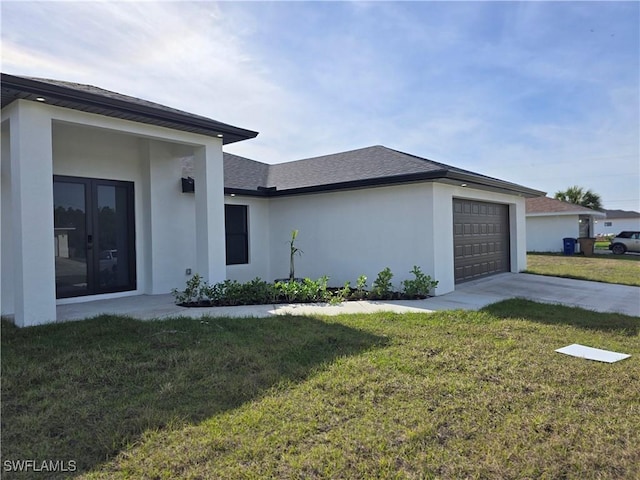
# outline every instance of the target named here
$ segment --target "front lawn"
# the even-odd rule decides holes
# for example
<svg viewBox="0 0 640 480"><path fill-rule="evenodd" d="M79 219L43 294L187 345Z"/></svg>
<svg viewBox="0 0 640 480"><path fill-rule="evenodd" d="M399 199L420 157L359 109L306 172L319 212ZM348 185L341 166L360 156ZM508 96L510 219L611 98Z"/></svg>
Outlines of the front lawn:
<svg viewBox="0 0 640 480"><path fill-rule="evenodd" d="M631 254L619 255L598 254L588 257L581 255L566 256L559 254L548 254L528 253L527 258L527 273L594 281L601 282L636 286L640 286L640 256Z"/></svg>
<svg viewBox="0 0 640 480"><path fill-rule="evenodd" d="M510 299L477 312L452 311L429 314L375 314L317 318L221 319L142 322L116 317L22 329L4 324L2 339L2 461L28 458L74 460L85 478L502 478L639 478L640 470L640 319ZM563 356L553 351L572 342L632 354L631 358L612 365ZM16 477L44 478L41 473Z"/></svg>

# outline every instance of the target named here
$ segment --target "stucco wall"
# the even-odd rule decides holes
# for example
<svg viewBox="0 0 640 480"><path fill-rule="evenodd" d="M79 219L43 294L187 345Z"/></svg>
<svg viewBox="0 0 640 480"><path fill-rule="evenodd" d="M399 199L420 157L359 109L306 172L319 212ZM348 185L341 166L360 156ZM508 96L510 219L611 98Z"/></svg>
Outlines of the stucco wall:
<svg viewBox="0 0 640 480"><path fill-rule="evenodd" d="M32 268L33 261L18 269L31 279L47 279L47 288L9 291L12 267L2 260L2 314L15 313L17 324L26 325L55 319L53 216L52 174L127 181L133 182L135 190L135 220L137 291L58 300L57 304L143 293L168 293L172 287L182 287L187 278L186 269L190 268L213 282L225 279L222 139L203 136L20 100L2 110L3 127L10 125L10 135L3 130L2 169L2 187L9 183L8 167L14 162L28 170L29 176L15 176L24 188L32 182L43 195L21 193L18 197L25 207L33 210L35 205L45 221L32 221L19 213L5 214L17 192L11 194L10 187L2 188L2 240L0 244L1 260L11 257L28 259L37 251L46 253L47 261L38 260L38 268ZM193 157L193 175L196 179L196 194L182 194L180 179L183 173L181 159L187 156ZM10 252L9 231L17 232L15 218L31 229L37 229L38 235L27 234L11 235L20 239L24 255L13 248ZM37 155L22 156L22 150L14 147L14 137L19 140L19 147L30 153L28 139L38 148ZM25 306L41 305L40 312L26 312ZM29 163L29 158L40 162L42 168L34 168ZM37 245L27 239L41 239Z"/></svg>
<svg viewBox="0 0 640 480"><path fill-rule="evenodd" d="M181 167L179 157L189 153L184 147L154 140L142 139L132 135L101 129L54 123L53 128L53 175L61 175L127 181L133 182L135 191L135 227L136 237L137 293L166 293L173 287L181 285L185 278L185 269L195 267L195 242L193 236L195 224L193 195L182 194L180 188Z"/></svg>
<svg viewBox="0 0 640 480"><path fill-rule="evenodd" d="M527 217L526 221L527 229L527 251L536 252L563 252L563 237L577 238L579 235L579 230L578 215L566 215L560 216L551 216Z"/></svg>
<svg viewBox="0 0 640 480"><path fill-rule="evenodd" d="M640 218L632 218L626 219L599 219L595 226L595 231L596 235L616 235L623 231L640 231ZM604 222L611 222L611 226L606 226Z"/></svg>
<svg viewBox="0 0 640 480"><path fill-rule="evenodd" d="M276 198L271 199L270 210L271 277L287 277L289 268L288 242L291 230L299 230L297 245L304 253L296 259L296 276L317 278L323 275L330 275L330 285L337 286L348 280L354 283L358 275L367 275L370 286L379 271L388 266L394 274L394 286L400 289L400 281L411 277L410 271L414 265L420 266L424 272L440 282L435 294L442 294L454 291L452 205L453 198L467 198L509 204L511 216L511 271L520 271L526 268L524 198L437 183L414 184Z"/></svg>
<svg viewBox="0 0 640 480"><path fill-rule="evenodd" d="M144 241L141 247L146 255L144 262L145 268L145 292L151 294L167 293L173 288L182 288L188 278L187 269L197 273L195 229L195 193L182 193L181 181L184 159L189 159L193 154L192 149L182 145L154 140L141 140L140 143L143 155L145 178L142 185L147 194L139 209L142 213L144 225Z"/></svg>
<svg viewBox="0 0 640 480"><path fill-rule="evenodd" d="M268 199L242 196L231 196L227 195L225 198L225 204L238 205L246 205L248 208L248 220L249 264L227 265L227 278L233 280L244 282L250 281L257 277L267 281L273 280L270 275L270 240L269 236L270 222L270 205Z"/></svg>
<svg viewBox="0 0 640 480"><path fill-rule="evenodd" d="M429 185L414 184L400 187L388 187L277 198L271 199L270 212L271 276L277 278L287 277L289 273L289 241L292 229L300 230L296 245L304 252L295 258L296 276L316 278L327 274L330 278L330 285L338 286L349 280L353 285L360 274L367 275L370 285L379 271L388 266L394 274L394 284L398 285L400 280L407 277L413 265L420 265L425 273L433 274L429 253L432 230L430 222L422 212L429 209Z"/></svg>
<svg viewBox="0 0 640 480"><path fill-rule="evenodd" d="M9 130L10 126L8 121L2 122L1 141L0 176L0 315L5 315L12 314L14 310L13 269L13 254L11 228L11 194L10 171L10 134Z"/></svg>

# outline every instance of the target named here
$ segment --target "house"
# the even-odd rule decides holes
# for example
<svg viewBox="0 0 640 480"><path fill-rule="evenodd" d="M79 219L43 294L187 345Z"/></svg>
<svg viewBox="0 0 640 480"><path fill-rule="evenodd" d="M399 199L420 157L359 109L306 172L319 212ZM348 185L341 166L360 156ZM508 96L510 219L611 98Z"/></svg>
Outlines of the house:
<svg viewBox="0 0 640 480"><path fill-rule="evenodd" d="M525 198L544 194L532 189L379 146L276 165L270 165L222 152L224 145L256 137L256 132L88 85L2 74L2 124L0 254L0 312L22 326L56 322L56 305L132 295L168 293L197 272L210 282L282 277L288 273L288 240L292 229L299 229L298 246L305 252L296 264L299 275L317 277L327 274L335 285L364 274L371 280L387 265L396 275L396 283L407 277L414 264L439 281L436 295L454 291L456 283L506 271L518 272L526 267Z"/></svg>
<svg viewBox="0 0 640 480"><path fill-rule="evenodd" d="M558 200L544 196L526 199L526 237L527 251L536 252L563 252L563 238L595 237L594 226L605 217L604 213L571 203Z"/></svg>
<svg viewBox="0 0 640 480"><path fill-rule="evenodd" d="M526 258L525 243L524 200L526 196L539 195L537 191L381 146L374 146L357 150L273 165L269 165L225 153L225 204L247 205L249 218L246 230L251 233L247 263L228 266L229 279L248 280L257 274L263 278L286 277L289 265L287 242L292 228L300 231L297 243L304 253L296 262L298 273L315 278L328 273L335 285L354 280L362 273L372 281L380 270L388 266L399 281L409 276L408 272L416 265L439 282L436 295L453 291L456 283L504 271L519 271L525 268Z"/></svg>
<svg viewBox="0 0 640 480"><path fill-rule="evenodd" d="M602 211L607 215L604 221L599 222L596 224L595 233L597 235L616 235L623 231L640 231L640 213L635 211L615 210L605 210Z"/></svg>

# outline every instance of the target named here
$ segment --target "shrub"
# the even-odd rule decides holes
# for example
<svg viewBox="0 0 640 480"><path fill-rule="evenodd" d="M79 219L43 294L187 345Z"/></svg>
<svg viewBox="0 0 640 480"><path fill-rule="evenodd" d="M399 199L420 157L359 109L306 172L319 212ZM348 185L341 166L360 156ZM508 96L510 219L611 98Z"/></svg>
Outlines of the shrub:
<svg viewBox="0 0 640 480"><path fill-rule="evenodd" d="M301 281L299 292L299 296L298 300L304 302L311 302L316 301L319 294L319 287L317 283L309 278L305 278Z"/></svg>
<svg viewBox="0 0 640 480"><path fill-rule="evenodd" d="M385 267L378 275L374 283L371 291L371 295L376 299L388 299L392 297L393 293L392 289L393 287L391 281L393 275L389 267Z"/></svg>
<svg viewBox="0 0 640 480"><path fill-rule="evenodd" d="M341 289L336 290L333 294L329 300L331 304L338 304L350 298L352 294L352 290L349 281L346 281ZM331 295L330 292L327 293Z"/></svg>
<svg viewBox="0 0 640 480"><path fill-rule="evenodd" d="M300 292L300 283L294 280L290 280L288 281L279 281L274 284L277 297L284 300L289 303L294 302L299 298Z"/></svg>
<svg viewBox="0 0 640 480"><path fill-rule="evenodd" d="M415 278L402 281L403 288L403 292L406 297L412 298L421 297L425 298L429 295L431 290L437 286L438 281L432 280L430 276L424 274L418 266L414 266L410 273L413 273Z"/></svg>
<svg viewBox="0 0 640 480"><path fill-rule="evenodd" d="M360 275L357 280L356 285L356 294L358 299L365 299L368 293L366 290L367 286L367 277L364 275Z"/></svg>
<svg viewBox="0 0 640 480"><path fill-rule="evenodd" d="M276 292L279 297L288 302L309 302L330 301L332 294L327 288L328 280L328 276L324 276L315 281L309 278L305 278L300 281L296 280L282 281L276 282L275 287Z"/></svg>
<svg viewBox="0 0 640 480"><path fill-rule="evenodd" d="M207 299L213 304L221 304L224 300L225 296L225 292L224 283L217 283L213 285L207 285L204 291Z"/></svg>
<svg viewBox="0 0 640 480"><path fill-rule="evenodd" d="M207 285L205 281L203 284L202 277L196 273L186 283L186 287L184 291L181 291L177 289L173 289L172 292L175 298L175 302L179 304L186 303L192 303L201 302L206 295L206 291Z"/></svg>
<svg viewBox="0 0 640 480"><path fill-rule="evenodd" d="M242 304L269 304L274 302L276 297L276 292L274 285L262 280L257 276L255 279L242 285L243 290L241 296L244 303Z"/></svg>
<svg viewBox="0 0 640 480"><path fill-rule="evenodd" d="M316 294L315 301L327 302L331 299L332 293L328 289L328 283L329 277L325 275L321 277L315 282L316 286Z"/></svg>
<svg viewBox="0 0 640 480"><path fill-rule="evenodd" d="M225 305L233 306L241 304L246 304L242 301L244 300L243 293L243 285L235 280L228 280L228 279L221 283L222 293L221 303Z"/></svg>
<svg viewBox="0 0 640 480"><path fill-rule="evenodd" d="M227 280L214 284L209 284L197 273L187 280L184 292L177 289L171 290L178 305L204 306L225 305L229 306L278 303L283 301L288 303L303 302L329 302L333 304L340 303L346 300L360 300L366 298L383 300L399 298L400 294L392 290L393 286L391 282L393 275L387 266L378 275L370 292L366 291L367 277L363 275L358 277L355 290L347 280L343 287L332 292L328 287L329 276L323 276L315 281L309 278L278 281L272 284L262 280L258 277L246 283L241 283L235 280ZM414 266L412 272L416 278L402 281L404 298L426 297L438 283L422 272L418 266Z"/></svg>

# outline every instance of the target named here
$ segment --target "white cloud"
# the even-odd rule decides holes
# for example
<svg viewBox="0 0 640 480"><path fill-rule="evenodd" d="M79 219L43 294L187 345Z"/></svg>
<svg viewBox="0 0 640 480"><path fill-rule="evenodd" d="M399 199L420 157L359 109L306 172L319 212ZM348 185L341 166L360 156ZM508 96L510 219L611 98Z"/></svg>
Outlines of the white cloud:
<svg viewBox="0 0 640 480"><path fill-rule="evenodd" d="M574 183L588 185L608 198L616 198L618 181L637 202L639 103L637 27L623 26L627 6L533 3L338 3L90 2L78 3L3 2L2 7L2 68L5 72L81 82L154 101L261 132L257 139L229 146L229 151L264 161L276 162L330 153L377 143L551 192ZM606 177L620 171L625 177ZM607 158L604 162L578 159Z"/></svg>

